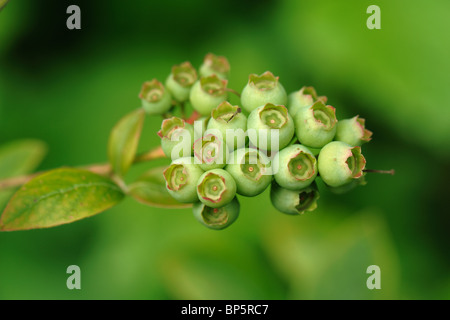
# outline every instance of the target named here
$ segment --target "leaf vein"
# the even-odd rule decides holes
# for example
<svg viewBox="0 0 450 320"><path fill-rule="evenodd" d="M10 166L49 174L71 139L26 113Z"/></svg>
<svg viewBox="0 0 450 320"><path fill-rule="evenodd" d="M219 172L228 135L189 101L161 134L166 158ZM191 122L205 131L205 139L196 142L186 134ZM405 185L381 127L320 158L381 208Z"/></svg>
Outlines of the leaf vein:
<svg viewBox="0 0 450 320"><path fill-rule="evenodd" d="M58 191L51 192L40 197L34 200L34 202L27 208L31 209L35 206L41 201L54 196L57 195L63 195L70 192L74 191L77 189L82 188L86 188L100 186L106 187L111 189L115 191L122 192L120 188L112 184L100 182L95 183L77 184L76 184L69 188L57 190Z"/></svg>

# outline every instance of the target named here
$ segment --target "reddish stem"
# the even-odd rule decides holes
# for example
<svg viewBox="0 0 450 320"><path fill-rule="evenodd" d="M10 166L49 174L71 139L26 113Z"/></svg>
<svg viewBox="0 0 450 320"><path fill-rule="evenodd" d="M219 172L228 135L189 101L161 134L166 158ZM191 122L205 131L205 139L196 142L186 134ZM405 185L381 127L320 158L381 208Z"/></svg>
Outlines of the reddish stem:
<svg viewBox="0 0 450 320"><path fill-rule="evenodd" d="M241 98L241 94L235 90L230 88L225 88L225 91L230 92L234 94L240 98Z"/></svg>
<svg viewBox="0 0 450 320"><path fill-rule="evenodd" d="M28 175L8 178L0 181L0 190L8 189L20 186L26 183L35 177L43 173L44 172L39 172ZM139 163L153 160L155 159L164 158L165 156L161 146L159 146L151 150L142 154L137 155L132 163ZM81 168L103 176L110 176L112 172L111 164L107 163L102 164L96 164L79 167Z"/></svg>
<svg viewBox="0 0 450 320"><path fill-rule="evenodd" d="M193 111L193 112L189 118L185 120L187 123L192 124L201 117L201 113L200 115L197 111Z"/></svg>

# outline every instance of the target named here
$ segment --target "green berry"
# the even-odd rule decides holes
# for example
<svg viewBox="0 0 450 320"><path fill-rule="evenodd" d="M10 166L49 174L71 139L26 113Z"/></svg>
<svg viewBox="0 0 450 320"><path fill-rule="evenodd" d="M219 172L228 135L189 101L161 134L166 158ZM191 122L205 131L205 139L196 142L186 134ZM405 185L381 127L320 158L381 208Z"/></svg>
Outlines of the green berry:
<svg viewBox="0 0 450 320"><path fill-rule="evenodd" d="M304 86L298 91L291 93L288 97L288 110L293 118L299 109L305 107L310 106L317 101L320 100L324 103L326 103L328 97L322 96L318 97L314 87L308 87Z"/></svg>
<svg viewBox="0 0 450 320"><path fill-rule="evenodd" d="M317 157L319 155L321 148L316 148L308 147L308 148L313 154L313 155Z"/></svg>
<svg viewBox="0 0 450 320"><path fill-rule="evenodd" d="M195 141L193 146L195 162L199 164L200 168L206 171L214 169L219 169L225 167L229 154L228 146L222 140L219 136L212 134L207 134L200 138Z"/></svg>
<svg viewBox="0 0 450 320"><path fill-rule="evenodd" d="M197 192L199 200L206 205L213 208L218 208L223 206L227 204L232 201L235 196L236 192L236 184L233 178L229 173L222 169L214 169L204 173L199 179L197 185Z"/></svg>
<svg viewBox="0 0 450 320"><path fill-rule="evenodd" d="M227 143L229 150L234 150L245 147L247 139L246 135L247 125L247 117L241 113L238 106L232 106L228 101L224 101L216 108L212 110L210 119L207 126L208 130L215 129L219 130L221 132L223 140ZM226 139L228 134L230 139Z"/></svg>
<svg viewBox="0 0 450 320"><path fill-rule="evenodd" d="M196 165L195 165L192 157L184 157L173 161L171 165L164 171L164 177L166 181L166 187L171 196L178 201L184 203L190 203L197 202L198 200L196 185L197 181L204 172Z"/></svg>
<svg viewBox="0 0 450 320"><path fill-rule="evenodd" d="M307 187L303 189L294 191L280 187L276 182L272 182L271 191L270 196L272 204L276 209L283 213L291 215L295 215L302 214L308 211L314 211L317 207L317 201L320 196L317 187L316 182Z"/></svg>
<svg viewBox="0 0 450 320"><path fill-rule="evenodd" d="M203 202L198 202L193 205L193 213L195 218L201 223L207 227L216 230L220 230L224 229L232 224L238 218L240 209L240 205L238 199L235 197L231 202L222 207L218 208L214 208L206 206Z"/></svg>
<svg viewBox="0 0 450 320"><path fill-rule="evenodd" d="M142 87L139 97L142 102L142 106L147 113L151 115L162 114L167 112L171 107L171 96L169 92L164 88L163 84L156 79L145 82Z"/></svg>
<svg viewBox="0 0 450 320"><path fill-rule="evenodd" d="M355 146L360 146L364 143L371 141L372 132L366 129L365 128L365 119L358 116L354 117L349 119L340 120L337 125L335 140L344 142L350 145Z"/></svg>
<svg viewBox="0 0 450 320"><path fill-rule="evenodd" d="M337 120L335 114L335 109L331 106L326 106L322 101L318 101L309 107L305 107L298 110L294 117L296 131L296 135L301 144L314 148L320 148L333 140L336 132L336 126Z"/></svg>
<svg viewBox="0 0 450 320"><path fill-rule="evenodd" d="M221 103L227 99L227 93L226 89L227 85L227 80L222 80L216 74L205 77L201 77L192 87L190 94L190 101L193 108L203 116L209 116L212 110L218 106Z"/></svg>
<svg viewBox="0 0 450 320"><path fill-rule="evenodd" d="M195 137L202 137L206 131L207 129L208 124L210 120L210 117L206 117L204 116L194 121L194 127Z"/></svg>
<svg viewBox="0 0 450 320"><path fill-rule="evenodd" d="M246 111L250 113L258 107L266 105L268 103L279 105L286 105L287 101L287 95L284 88L279 81L279 77L275 77L271 72L267 71L261 75L252 74L249 76L249 80L247 84L244 88L241 95L241 104Z"/></svg>
<svg viewBox="0 0 450 320"><path fill-rule="evenodd" d="M327 185L331 187L339 187L349 183L354 179L362 177L366 162L365 158L361 153L361 148L358 146L352 146L343 142L337 141L332 141L321 149L318 159L318 168L320 176Z"/></svg>
<svg viewBox="0 0 450 320"><path fill-rule="evenodd" d="M293 190L297 190L305 188L311 184L312 184L318 173L316 159L312 152L307 148L299 144L295 144L281 150L276 156L274 162L278 169L274 176L277 183L283 188Z"/></svg>
<svg viewBox="0 0 450 320"><path fill-rule="evenodd" d="M161 146L165 155L173 160L183 157L190 157L193 144L194 130L193 126L187 123L182 119L177 117L174 117L163 120L162 124L161 129L158 134L161 139Z"/></svg>
<svg viewBox="0 0 450 320"><path fill-rule="evenodd" d="M267 150L280 150L289 144L294 135L294 123L292 118L289 114L286 107L279 105L275 105L270 102L265 105L257 108L251 112L248 118L247 126L249 139L252 144L260 149ZM278 141L272 141L271 135L278 133Z"/></svg>
<svg viewBox="0 0 450 320"><path fill-rule="evenodd" d="M246 148L238 149L231 154L229 163L224 169L235 179L238 194L250 197L256 196L264 191L272 181L272 170L269 159L261 152L259 150Z"/></svg>
<svg viewBox="0 0 450 320"><path fill-rule="evenodd" d="M197 74L196 70L192 66L190 62L185 62L181 64L173 66L171 74L168 77L166 81L166 87L171 94L174 99L179 102L184 102L188 100L190 91L193 85L197 80Z"/></svg>
<svg viewBox="0 0 450 320"><path fill-rule="evenodd" d="M328 188L332 193L340 195L340 194L344 194L350 191L359 186L363 186L367 184L367 183L365 179L365 173L363 173L363 174L360 178L356 179L354 179L350 182L341 186L337 187L333 187L327 186Z"/></svg>
<svg viewBox="0 0 450 320"><path fill-rule="evenodd" d="M214 74L218 76L219 78L224 79L228 79L230 68L229 62L225 57L221 56L217 56L209 52L205 57L202 65L199 70L201 76L206 77Z"/></svg>

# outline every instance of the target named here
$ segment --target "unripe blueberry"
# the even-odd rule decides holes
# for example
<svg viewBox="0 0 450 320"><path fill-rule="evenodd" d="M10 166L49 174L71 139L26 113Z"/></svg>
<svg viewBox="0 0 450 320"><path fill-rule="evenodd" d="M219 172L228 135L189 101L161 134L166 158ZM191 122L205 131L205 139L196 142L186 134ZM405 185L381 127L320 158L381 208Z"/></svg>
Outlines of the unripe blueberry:
<svg viewBox="0 0 450 320"><path fill-rule="evenodd" d="M314 87L308 87L304 86L298 91L292 92L294 93L289 94L288 99L288 110L292 117L296 114L299 109L305 107L310 106L317 101L320 100L325 104L327 100L327 97L323 96L318 97Z"/></svg>
<svg viewBox="0 0 450 320"><path fill-rule="evenodd" d="M229 173L222 169L214 169L204 173L199 179L197 185L197 192L199 200L206 205L213 208L218 208L223 206L227 204L232 201L235 196L236 192L236 184L233 178Z"/></svg>
<svg viewBox="0 0 450 320"><path fill-rule="evenodd" d="M340 141L334 141L329 143L321 149L318 159L318 168L320 176L327 185L331 187L339 187L349 183L354 179L360 178L363 174L363 170L365 167L366 161L364 157L361 153L361 148L358 146L352 146Z"/></svg>
<svg viewBox="0 0 450 320"><path fill-rule="evenodd" d="M170 166L164 171L164 177L166 181L166 187L171 196L178 201L184 203L190 203L197 202L198 200L196 185L198 180L204 171L194 164L194 161L192 157L185 157L174 160Z"/></svg>
<svg viewBox="0 0 450 320"><path fill-rule="evenodd" d="M170 109L171 105L171 96L169 92L164 88L163 84L156 79L145 82L142 87L139 97L142 102L142 106L147 113L151 115L162 114L166 112Z"/></svg>
<svg viewBox="0 0 450 320"><path fill-rule="evenodd" d="M372 132L366 129L365 128L365 119L358 116L354 117L349 119L340 120L337 125L337 132L336 130L335 140L344 142L350 145L355 146L360 146L364 143L371 141Z"/></svg>
<svg viewBox="0 0 450 320"><path fill-rule="evenodd" d="M363 173L363 174L360 178L356 179L354 179L348 183L338 187L333 187L327 186L328 188L332 193L340 195L340 194L344 194L350 191L359 186L363 186L367 184L366 180L365 179L365 173Z"/></svg>
<svg viewBox="0 0 450 320"><path fill-rule="evenodd" d="M203 136L207 129L207 126L209 122L210 118L210 117L203 116L196 120L195 119L194 126L195 137L199 137Z"/></svg>
<svg viewBox="0 0 450 320"><path fill-rule="evenodd" d="M200 67L199 72L200 72L200 76L205 77L215 74L222 79L228 79L230 68L229 62L225 57L221 56L217 56L211 53L210 53L205 56L203 63Z"/></svg>
<svg viewBox="0 0 450 320"><path fill-rule="evenodd" d="M317 157L319 155L321 148L316 148L308 147L308 148L313 154L313 155Z"/></svg>
<svg viewBox="0 0 450 320"><path fill-rule="evenodd" d="M190 62L185 62L181 64L173 66L171 74L168 77L166 81L166 87L176 101L183 102L188 100L190 91L193 85L197 80L197 74L196 70L192 66Z"/></svg>
<svg viewBox="0 0 450 320"><path fill-rule="evenodd" d="M226 166L227 161L229 154L229 152L227 144L223 142L221 138L213 134L208 134L200 138L195 141L193 146L195 162L205 171L222 168Z"/></svg>
<svg viewBox="0 0 450 320"><path fill-rule="evenodd" d="M238 199L235 197L231 202L222 207L218 208L214 208L206 206L203 202L198 202L193 205L193 213L195 218L201 223L207 227L216 230L220 230L225 228L231 225L238 218L240 209L240 205Z"/></svg>
<svg viewBox="0 0 450 320"><path fill-rule="evenodd" d="M222 80L216 74L209 76L205 77L201 77L192 87L190 94L190 101L193 108L203 116L209 116L212 110L218 106L219 104L227 99L227 94L226 90L227 84L227 80Z"/></svg>
<svg viewBox="0 0 450 320"><path fill-rule="evenodd" d="M279 81L279 77L275 77L271 72L267 71L261 75L252 74L249 76L249 80L247 84L244 88L241 95L241 104L246 111L250 113L255 109L268 103L279 105L286 105L287 101L287 95L284 88Z"/></svg>
<svg viewBox="0 0 450 320"><path fill-rule="evenodd" d="M337 120L335 114L335 109L331 106L327 106L321 101L317 101L312 106L299 109L294 117L296 135L301 144L314 148L320 148L333 140L336 132L336 126Z"/></svg>
<svg viewBox="0 0 450 320"><path fill-rule="evenodd" d="M194 131L193 126L187 123L182 119L177 117L174 117L163 120L161 128L157 135L161 138L161 146L165 155L173 160L183 157L190 157L192 149L193 143Z"/></svg>
<svg viewBox="0 0 450 320"><path fill-rule="evenodd" d="M260 151L256 149L242 148L243 149L238 149L231 154L229 163L224 169L235 179L238 194L250 197L256 196L264 191L272 181L272 168L269 159Z"/></svg>
<svg viewBox="0 0 450 320"><path fill-rule="evenodd" d="M276 165L278 169L274 176L277 183L283 188L294 190L299 190L305 188L311 184L316 177L318 172L316 159L312 152L307 148L299 144L294 144L283 149L275 156L274 165Z"/></svg>
<svg viewBox="0 0 450 320"><path fill-rule="evenodd" d="M274 142L274 148L280 150L289 144L294 135L294 123L292 118L289 114L286 107L279 105L275 105L270 102L265 105L257 108L251 112L248 118L247 125L249 139L252 144L263 150L275 150L271 147ZM271 134L277 129L279 137L278 141L272 141Z"/></svg>
<svg viewBox="0 0 450 320"><path fill-rule="evenodd" d="M228 146L229 150L233 150L245 147L247 139L246 135L247 125L247 117L239 111L239 106L232 106L228 101L224 101L216 108L212 110L210 119L207 126L208 130L212 129L216 129L220 131L223 139ZM230 139L227 139L227 129L229 134Z"/></svg>
<svg viewBox="0 0 450 320"><path fill-rule="evenodd" d="M275 208L281 212L286 214L295 215L302 214L308 211L314 211L317 207L317 201L320 196L317 187L316 182L307 187L303 189L295 191L287 189L280 187L276 182L272 182L271 191L270 196L272 204Z"/></svg>

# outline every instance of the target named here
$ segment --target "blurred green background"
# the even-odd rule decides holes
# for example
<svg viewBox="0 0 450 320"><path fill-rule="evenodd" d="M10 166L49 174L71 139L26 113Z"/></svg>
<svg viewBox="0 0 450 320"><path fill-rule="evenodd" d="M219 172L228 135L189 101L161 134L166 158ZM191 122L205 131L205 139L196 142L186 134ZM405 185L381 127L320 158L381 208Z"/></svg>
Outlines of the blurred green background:
<svg viewBox="0 0 450 320"><path fill-rule="evenodd" d="M147 207L130 199L102 214L71 224L50 229L0 234L0 299L450 299L450 280L448 186L450 175L450 58L449 21L450 2L444 0L407 2L401 1L239 1L108 1L12 0L0 13L0 145L19 139L34 138L47 142L49 152L37 170L104 162L109 131L120 117L139 106L138 92L142 83L153 78L165 79L172 65L189 60L198 68L207 52L227 56L231 65L230 87L240 91L246 83L249 74L269 70L279 76L288 93L310 84L336 108L339 120L359 114L374 133L372 142L362 147L370 169L396 169L396 175L367 175L368 184L340 197L323 190L317 211L297 217L284 215L271 208L268 191L256 198L241 198L241 215L234 225L221 232L206 229L194 219L190 209L174 210ZM160 119L148 117L139 149L146 150L157 144ZM82 30L68 30L66 8L71 3L81 7ZM66 289L66 268L73 264L81 266L81 290ZM368 30L366 7L375 3L381 7L381 30ZM374 264L381 267L381 290L368 290L366 268ZM130 180L151 165L143 163L131 171ZM167 160L159 160L154 165L168 164Z"/></svg>

